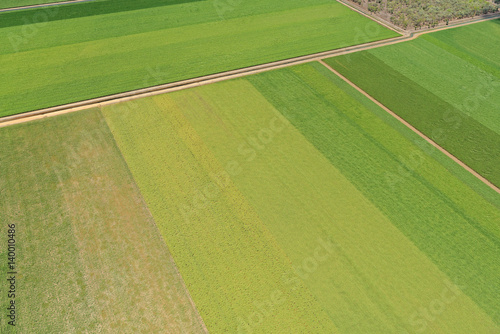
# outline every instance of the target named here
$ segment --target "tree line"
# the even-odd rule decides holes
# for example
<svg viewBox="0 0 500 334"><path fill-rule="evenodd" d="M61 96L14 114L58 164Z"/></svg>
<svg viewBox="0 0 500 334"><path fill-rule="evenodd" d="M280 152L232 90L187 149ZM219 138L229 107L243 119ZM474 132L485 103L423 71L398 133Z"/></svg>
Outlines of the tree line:
<svg viewBox="0 0 500 334"><path fill-rule="evenodd" d="M451 20L477 16L478 15L497 12L499 9L500 0L350 0L367 9L371 12L389 20L394 24L405 29L419 29L425 27L433 27L443 22L447 24Z"/></svg>

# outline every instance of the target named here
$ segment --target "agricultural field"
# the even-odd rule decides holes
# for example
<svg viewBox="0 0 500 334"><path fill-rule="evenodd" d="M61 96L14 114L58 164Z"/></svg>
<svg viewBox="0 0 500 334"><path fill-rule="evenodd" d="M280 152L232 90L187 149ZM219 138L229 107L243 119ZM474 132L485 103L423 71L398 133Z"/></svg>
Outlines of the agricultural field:
<svg viewBox="0 0 500 334"><path fill-rule="evenodd" d="M159 229L173 256L194 302L210 332L273 333L286 328L287 332L342 333L494 333L500 330L499 292L495 283L498 279L500 200L497 194L374 104L318 62L104 107L102 113Z"/></svg>
<svg viewBox="0 0 500 334"><path fill-rule="evenodd" d="M500 118L499 110L500 98L498 92L500 88L500 20L494 20L424 35L412 41L333 58L326 60L328 64L376 99L410 123L426 135L497 186L500 186Z"/></svg>
<svg viewBox="0 0 500 334"><path fill-rule="evenodd" d="M399 38L368 45L360 44L401 36L335 0L256 0L251 2L224 0L97 0L44 8L0 12L0 102L0 286L0 333L106 333L367 334L500 334L500 189L500 125L500 20L415 35L407 33ZM106 101L35 115L25 112L227 71L239 68L238 74L197 82ZM354 45L358 46L328 54L345 54L324 60L314 56L249 71L246 67ZM35 0L7 0L1 5L43 3ZM400 2L379 0L376 6Z"/></svg>
<svg viewBox="0 0 500 334"><path fill-rule="evenodd" d="M3 311L0 320L0 333L112 333L149 333L166 331L174 333L204 333L204 325L192 303L172 258L140 194L99 110L91 110L0 129L1 146L0 151L0 204L1 238L3 246L10 225L14 224L15 256L15 284L16 327L8 325L7 310L10 305L6 290L7 256L7 247L0 247L0 269L2 277L0 305Z"/></svg>
<svg viewBox="0 0 500 334"><path fill-rule="evenodd" d="M4 116L176 81L362 43L398 36L396 32L385 28L339 3L326 0L257 1L247 2L230 1L160 0L109 0L2 13L0 15L0 75L8 79L0 82L0 116Z"/></svg>

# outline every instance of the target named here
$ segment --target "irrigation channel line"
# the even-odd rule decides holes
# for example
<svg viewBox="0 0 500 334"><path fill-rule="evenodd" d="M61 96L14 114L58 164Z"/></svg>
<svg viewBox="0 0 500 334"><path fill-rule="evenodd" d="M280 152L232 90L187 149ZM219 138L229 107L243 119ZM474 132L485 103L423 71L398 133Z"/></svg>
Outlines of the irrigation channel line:
<svg viewBox="0 0 500 334"><path fill-rule="evenodd" d="M94 1L96 0L69 0L71 1L66 1L54 2L43 4L33 5L18 7L14 7L2 9L0 9L0 13L13 11L29 9L36 8L41 8L53 6L69 4L85 2Z"/></svg>
<svg viewBox="0 0 500 334"><path fill-rule="evenodd" d="M319 60L320 63L351 86L368 98L392 116L402 123L407 127L429 143L461 166L488 186L495 191L500 194L500 189L478 173L449 152L425 135L413 126L366 92L340 73L327 64L323 60Z"/></svg>
<svg viewBox="0 0 500 334"><path fill-rule="evenodd" d="M37 110L14 115L1 117L0 120L0 128L16 124L30 121L46 117L50 117L81 110L99 107L156 95L177 91L242 77L268 71L310 62L317 61L327 58L375 48L399 43L415 39L421 35L433 32L471 24L478 22L491 20L500 18L500 14L496 13L473 20L418 32L413 32L407 35L384 40L378 41L302 56L238 69L180 81L121 93L106 96L73 103Z"/></svg>

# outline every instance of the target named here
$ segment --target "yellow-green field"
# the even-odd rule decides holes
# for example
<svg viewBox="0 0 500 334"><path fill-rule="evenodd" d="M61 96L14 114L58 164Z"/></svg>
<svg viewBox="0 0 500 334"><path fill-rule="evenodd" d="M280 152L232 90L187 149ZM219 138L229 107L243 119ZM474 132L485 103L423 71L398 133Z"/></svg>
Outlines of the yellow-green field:
<svg viewBox="0 0 500 334"><path fill-rule="evenodd" d="M15 224L16 234L16 327L9 325L6 311L1 312L0 333L113 333L151 333L155 332L190 333L203 333L203 325L193 305L170 254L116 146L99 110L93 110L0 129L1 146L0 151L0 187L1 191L0 212L2 246L0 250L2 279L0 303L2 310L7 310L8 302L4 275L7 271L7 247L2 247L7 239L8 224Z"/></svg>
<svg viewBox="0 0 500 334"><path fill-rule="evenodd" d="M324 60L330 65L380 102L403 118L495 185L500 187L500 97L498 93L500 86L500 20L497 19L424 35L412 41Z"/></svg>
<svg viewBox="0 0 500 334"><path fill-rule="evenodd" d="M417 136L393 121L381 110L319 64L301 66L103 108L103 112L118 145L182 273L192 297L209 329L214 332L270 333L285 329L290 332L391 333L428 331L434 333L488 333L498 330L498 292L496 288L500 215L498 197L479 181L469 178L450 160L419 142ZM284 297L278 302L272 302L274 293Z"/></svg>
<svg viewBox="0 0 500 334"><path fill-rule="evenodd" d="M482 334L500 333L500 195L320 63L312 62L182 90L14 124L0 123L0 280L0 333L237 333ZM0 46L1 74L12 79L1 93L0 116L45 106L253 64L361 41L353 28L371 21L338 4L317 0L274 2L268 7L260 0L250 6L242 2L222 18L207 10L214 3L177 0L154 7L151 0L123 1L123 8L110 1L99 1L78 13L68 9L45 26L49 36L73 22L75 28L60 38L41 38L13 53ZM367 85L386 98L390 92L376 88L376 78L395 78L407 92L425 93L423 75L411 73L422 85L397 79L396 71L373 76ZM363 68L376 63L371 75L384 66L363 52L327 61L359 74L352 60L364 60ZM487 108L468 118L495 132L494 98L482 101ZM495 54L472 62L474 51L457 53L495 76L498 71L490 62ZM444 43L429 37L416 50L421 51ZM436 105L453 104L454 90L450 88ZM145 20L139 27L126 24L135 14ZM380 30L365 41L381 38L388 31ZM433 125L418 111L414 120ZM11 26L0 30L13 32L17 16L11 16ZM460 135L449 123L449 138ZM404 106L402 96L393 100L395 106ZM442 70L456 78L452 65ZM93 23L102 31L82 29ZM392 55L381 53L389 60L397 62Z"/></svg>

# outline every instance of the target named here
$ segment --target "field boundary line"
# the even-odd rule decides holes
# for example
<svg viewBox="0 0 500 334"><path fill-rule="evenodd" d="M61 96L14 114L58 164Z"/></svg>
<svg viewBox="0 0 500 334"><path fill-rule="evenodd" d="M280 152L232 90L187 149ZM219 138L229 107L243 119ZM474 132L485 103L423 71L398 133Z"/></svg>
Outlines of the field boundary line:
<svg viewBox="0 0 500 334"><path fill-rule="evenodd" d="M351 86L368 98L377 105L411 130L429 143L461 166L485 184L496 192L500 194L500 188L497 187L466 164L446 150L402 118L366 92L340 73L327 64L323 60L319 60L320 63Z"/></svg>
<svg viewBox="0 0 500 334"><path fill-rule="evenodd" d="M8 8L0 9L0 13L13 11L29 9L36 8L41 8L59 5L78 3L85 2L94 1L96 0L70 0L68 1L64 1L54 2L43 4L25 6L17 7L12 7Z"/></svg>
<svg viewBox="0 0 500 334"><path fill-rule="evenodd" d="M412 40L422 35L429 33L496 19L500 18L500 13L493 14L465 22L461 22L446 26L439 27L412 33L406 36L400 36L346 47L292 58L256 65L194 78L179 81L100 97L66 104L2 117L0 117L0 128L43 118L55 116L66 113L108 105L132 100L140 98L182 90L213 83L242 77L268 71L320 60L328 58L390 45Z"/></svg>
<svg viewBox="0 0 500 334"><path fill-rule="evenodd" d="M111 136L113 144L118 154L119 158L122 162L126 171L133 182L132 186L138 194L141 204L145 209L149 216L155 231L155 236L161 240L161 244L166 248L171 263L175 272L178 276L180 284L186 293L187 298L193 309L196 319L204 331L204 333L209 333L208 329L192 297L190 292L186 286L184 278L178 268L175 258L162 234L154 216L153 215L134 176L130 167L124 156L122 151L116 140L115 136L111 130L108 121L104 115L104 113L100 108L99 114L106 127L107 130Z"/></svg>

